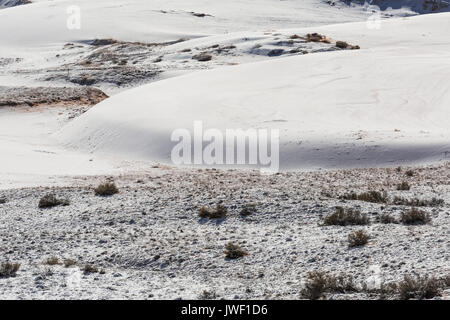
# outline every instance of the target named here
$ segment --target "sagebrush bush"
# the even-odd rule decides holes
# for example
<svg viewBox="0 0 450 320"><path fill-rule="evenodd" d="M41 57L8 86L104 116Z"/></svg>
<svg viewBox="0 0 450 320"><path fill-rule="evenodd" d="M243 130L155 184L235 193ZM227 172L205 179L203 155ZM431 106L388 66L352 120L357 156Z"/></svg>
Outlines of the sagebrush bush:
<svg viewBox="0 0 450 320"><path fill-rule="evenodd" d="M343 274L335 275L329 274L325 272L321 271L314 271L307 274L307 280L304 287L301 291L301 297L307 299L311 300L315 300L320 298L326 293L343 293L354 292L359 291L354 281L352 276Z"/></svg>
<svg viewBox="0 0 450 320"><path fill-rule="evenodd" d="M396 189L399 191L408 191L412 188L411 187L408 182L404 181L403 182L397 185Z"/></svg>
<svg viewBox="0 0 450 320"><path fill-rule="evenodd" d="M40 199L38 206L40 208L51 208L57 206L67 206L70 204L69 200L65 199L59 199L53 194L47 194Z"/></svg>
<svg viewBox="0 0 450 320"><path fill-rule="evenodd" d="M403 224L412 225L421 225L426 224L431 222L431 218L430 214L422 210L416 209L418 208L413 207L413 208L406 210L401 213L401 217L400 220Z"/></svg>
<svg viewBox="0 0 450 320"><path fill-rule="evenodd" d="M364 230L356 230L358 231L351 232L348 236L348 243L349 247L356 247L363 246L367 244L370 237L369 236Z"/></svg>
<svg viewBox="0 0 450 320"><path fill-rule="evenodd" d="M404 300L415 299L430 299L440 295L441 293L441 281L433 276L431 277L426 276L424 277L418 276L414 277L410 276L405 276L403 280L398 284L398 288L400 299Z"/></svg>
<svg viewBox="0 0 450 320"><path fill-rule="evenodd" d="M385 214L380 215L379 220L381 223L386 224L395 224L399 222L393 217L389 214L387 213L383 213Z"/></svg>
<svg viewBox="0 0 450 320"><path fill-rule="evenodd" d="M249 254L238 245L237 245L230 242L225 245L225 254L226 258L231 259L236 259L241 258Z"/></svg>
<svg viewBox="0 0 450 320"><path fill-rule="evenodd" d="M90 264L86 264L83 268L82 270L85 274L98 273L99 273L99 269L94 266Z"/></svg>
<svg viewBox="0 0 450 320"><path fill-rule="evenodd" d="M72 266L76 265L76 261L72 259L64 259L64 263L63 261L65 267L68 268Z"/></svg>
<svg viewBox="0 0 450 320"><path fill-rule="evenodd" d="M247 204L243 206L240 212L240 215L243 216L247 216L251 215L257 211L256 209L256 205L254 204Z"/></svg>
<svg viewBox="0 0 450 320"><path fill-rule="evenodd" d="M415 198L411 199L407 199L400 197L395 196L392 202L395 205L413 206L416 207L436 207L440 206L444 204L444 200L443 199L433 198L430 200L426 200Z"/></svg>
<svg viewBox="0 0 450 320"><path fill-rule="evenodd" d="M221 205L217 205L215 209L209 209L205 207L201 207L198 212L198 214L200 218L217 219L225 218L227 214L227 209L225 206Z"/></svg>
<svg viewBox="0 0 450 320"><path fill-rule="evenodd" d="M200 296L199 297L200 300L213 300L217 298L217 295L215 291L203 290Z"/></svg>
<svg viewBox="0 0 450 320"><path fill-rule="evenodd" d="M51 258L47 258L44 262L44 264L49 265L59 265L60 263L59 259L56 257L49 257Z"/></svg>
<svg viewBox="0 0 450 320"><path fill-rule="evenodd" d="M346 200L356 200L373 203L387 203L388 201L388 196L386 192L380 193L382 192L374 191L367 191L369 192L365 192L358 194L354 192L341 196L341 199Z"/></svg>
<svg viewBox="0 0 450 320"><path fill-rule="evenodd" d="M5 262L6 263L2 263L0 267L0 278L4 278L15 277L20 267L20 265L19 263L15 263Z"/></svg>
<svg viewBox="0 0 450 320"><path fill-rule="evenodd" d="M413 177L414 175L414 171L412 170L407 170L405 173L405 175L409 177Z"/></svg>
<svg viewBox="0 0 450 320"><path fill-rule="evenodd" d="M95 195L100 196L111 196L115 194L119 193L119 191L117 187L114 182L106 182L99 185L94 189Z"/></svg>
<svg viewBox="0 0 450 320"><path fill-rule="evenodd" d="M367 215L363 214L359 211L351 208L345 209L342 207L337 207L335 213L328 216L324 219L324 225L337 225L341 226L354 225L368 225L370 221Z"/></svg>

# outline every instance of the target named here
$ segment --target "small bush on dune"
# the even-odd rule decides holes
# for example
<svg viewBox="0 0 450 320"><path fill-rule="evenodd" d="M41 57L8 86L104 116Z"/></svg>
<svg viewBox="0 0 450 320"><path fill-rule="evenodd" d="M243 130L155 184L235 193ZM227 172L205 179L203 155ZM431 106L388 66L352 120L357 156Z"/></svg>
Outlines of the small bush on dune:
<svg viewBox="0 0 450 320"><path fill-rule="evenodd" d="M227 214L227 209L226 207L221 205L217 205L215 209L209 209L205 207L201 207L199 210L198 214L200 218L217 219L225 218Z"/></svg>
<svg viewBox="0 0 450 320"><path fill-rule="evenodd" d="M111 196L115 194L119 193L119 191L117 187L114 182L106 182L104 183L99 185L94 189L95 195L100 196Z"/></svg>
<svg viewBox="0 0 450 320"><path fill-rule="evenodd" d="M356 247L363 246L367 244L370 237L369 236L364 230L359 230L354 232L353 232L348 235L348 239L349 247Z"/></svg>
<svg viewBox="0 0 450 320"><path fill-rule="evenodd" d="M241 247L230 242L226 244L225 249L225 254L226 258L231 259L238 259L248 255L248 253L242 249L241 248Z"/></svg>
<svg viewBox="0 0 450 320"><path fill-rule="evenodd" d="M19 263L15 263L5 262L7 263L3 263L0 267L0 278L4 278L15 277L20 267L20 265Z"/></svg>
<svg viewBox="0 0 450 320"><path fill-rule="evenodd" d="M66 199L59 199L53 194L47 194L40 199L38 206L40 208L51 208L57 206L67 206L71 203Z"/></svg>
<svg viewBox="0 0 450 320"><path fill-rule="evenodd" d="M345 209L341 207L337 207L336 212L330 215L324 219L324 225L337 225L341 226L354 225L365 225L369 224L369 218L365 215L361 214L361 212L357 210L349 209Z"/></svg>
<svg viewBox="0 0 450 320"><path fill-rule="evenodd" d="M413 207L414 208L412 208L401 213L401 217L400 220L403 224L412 225L421 225L426 224L431 222L431 218L429 213L426 212Z"/></svg>

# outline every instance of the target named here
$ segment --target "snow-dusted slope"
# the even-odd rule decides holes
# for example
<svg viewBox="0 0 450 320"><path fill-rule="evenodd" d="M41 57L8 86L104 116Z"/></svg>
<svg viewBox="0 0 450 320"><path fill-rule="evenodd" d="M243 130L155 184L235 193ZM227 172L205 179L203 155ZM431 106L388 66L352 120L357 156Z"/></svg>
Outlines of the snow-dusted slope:
<svg viewBox="0 0 450 320"><path fill-rule="evenodd" d="M0 34L0 42L3 47L33 47L37 45L45 46L72 41L100 38L113 38L121 40L159 42L238 31L265 30L276 28L302 27L361 20L368 16L360 9L347 8L343 10L330 6L321 0L289 0L285 1L273 0L229 0L225 1L181 0L68 0L56 0L54 1L40 1L31 5L22 6L0 12L0 30L8 30L14 25L14 32L4 32ZM80 29L74 28L78 12L80 12ZM67 27L68 19L70 28Z"/></svg>
<svg viewBox="0 0 450 320"><path fill-rule="evenodd" d="M178 128L192 129L194 120L202 120L207 128L232 129L264 128L279 129L281 133L281 163L284 168L367 166L420 162L447 158L450 151L450 133L448 125L450 117L450 45L447 31L450 27L450 13L390 20L384 23L381 30L367 30L362 22L315 29L336 39L343 38L364 47L359 51L345 51L292 57L201 72L159 82L131 90L104 101L66 127L61 133L61 139L70 145L96 153L104 152L127 158L140 158L170 162L169 154L173 145L170 141L171 132ZM297 34L311 30L297 30Z"/></svg>

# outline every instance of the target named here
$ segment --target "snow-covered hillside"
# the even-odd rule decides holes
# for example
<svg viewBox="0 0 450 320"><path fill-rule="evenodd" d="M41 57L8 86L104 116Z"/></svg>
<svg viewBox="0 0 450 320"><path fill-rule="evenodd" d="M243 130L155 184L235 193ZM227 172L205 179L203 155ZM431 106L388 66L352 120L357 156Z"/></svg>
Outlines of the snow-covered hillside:
<svg viewBox="0 0 450 320"><path fill-rule="evenodd" d="M15 33L0 33L0 41L3 47L14 46L28 46L45 45L102 38L111 38L128 41L162 42L238 31L265 30L312 26L362 20L368 15L359 9L348 8L341 10L330 6L320 0L290 0L286 1L270 0L230 0L226 1L176 0L117 0L112 6L110 0L58 0L50 2L44 1L14 9L10 13L3 10L0 14L0 30L7 30L10 26L14 26ZM79 11L80 21L79 30L75 22L67 28L69 17L76 18Z"/></svg>
<svg viewBox="0 0 450 320"><path fill-rule="evenodd" d="M194 121L202 120L208 128L268 128L281 130L280 162L286 168L374 166L448 159L450 131L448 126L450 98L450 59L447 31L450 27L450 14L440 14L385 21L381 30L366 31L364 23L345 24L314 29L335 39L347 39L362 46L362 50L319 53L305 56L298 56L201 72L159 82L125 92L101 103L67 126L60 134L63 141L90 152L105 152L130 158L139 158L170 162L171 132L178 128L192 129ZM290 34L305 34L313 29L286 31Z"/></svg>
<svg viewBox="0 0 450 320"><path fill-rule="evenodd" d="M444 13L401 19L370 20L373 12L366 7L341 3L333 6L322 0L258 0L203 1L197 0L120 0L116 1L60 0L51 1L39 0L31 4L0 11L0 29L13 31L0 33L0 84L6 86L98 86L108 94L126 90L123 94L107 100L57 134L52 130L43 135L41 123L29 123L28 130L18 137L8 134L6 128L0 140L10 150L0 161L0 166L13 175L18 159L22 160L19 172L34 173L71 172L82 173L82 168L94 154L97 159L108 153L107 159L118 158L169 162L171 132L177 128L191 129L193 120L203 120L208 127L277 128L281 130L281 160L284 168L368 166L441 160L447 156L445 122L449 115L445 106L448 101L448 41L449 15ZM76 147L82 160L76 168L63 157L67 146ZM330 38L330 44L304 41L305 34L318 32ZM73 6L80 9L80 29L68 29L67 22L74 12ZM360 51L340 50L334 44L339 39L361 47ZM113 39L110 45L94 46L93 39ZM1 122L4 128L16 126L6 114ZM65 123L48 119L49 127L58 129ZM195 60L204 52L212 55L210 61ZM147 82L156 83L127 91L130 87ZM48 133L58 138L62 145L55 144ZM36 136L43 140L37 148Z"/></svg>

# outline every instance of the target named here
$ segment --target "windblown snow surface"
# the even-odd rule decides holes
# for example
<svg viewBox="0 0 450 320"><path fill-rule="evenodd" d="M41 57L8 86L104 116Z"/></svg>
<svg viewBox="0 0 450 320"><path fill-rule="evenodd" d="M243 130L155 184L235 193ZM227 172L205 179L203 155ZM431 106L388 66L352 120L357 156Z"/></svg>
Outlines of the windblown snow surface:
<svg viewBox="0 0 450 320"><path fill-rule="evenodd" d="M311 55L289 57L195 73L154 83L124 92L101 103L68 125L58 134L64 143L95 153L107 153L127 158L148 159L170 163L170 151L174 145L170 140L171 133L178 128L192 129L194 121L203 121L205 128L232 129L264 128L280 130L280 157L282 169L290 169L328 167L360 167L419 163L448 159L450 151L448 121L450 117L450 46L448 35L450 24L450 14L444 13L383 21L379 29L368 29L365 22L283 31L288 34L303 34L316 31L335 39L343 39L361 46L362 50L318 53Z"/></svg>

